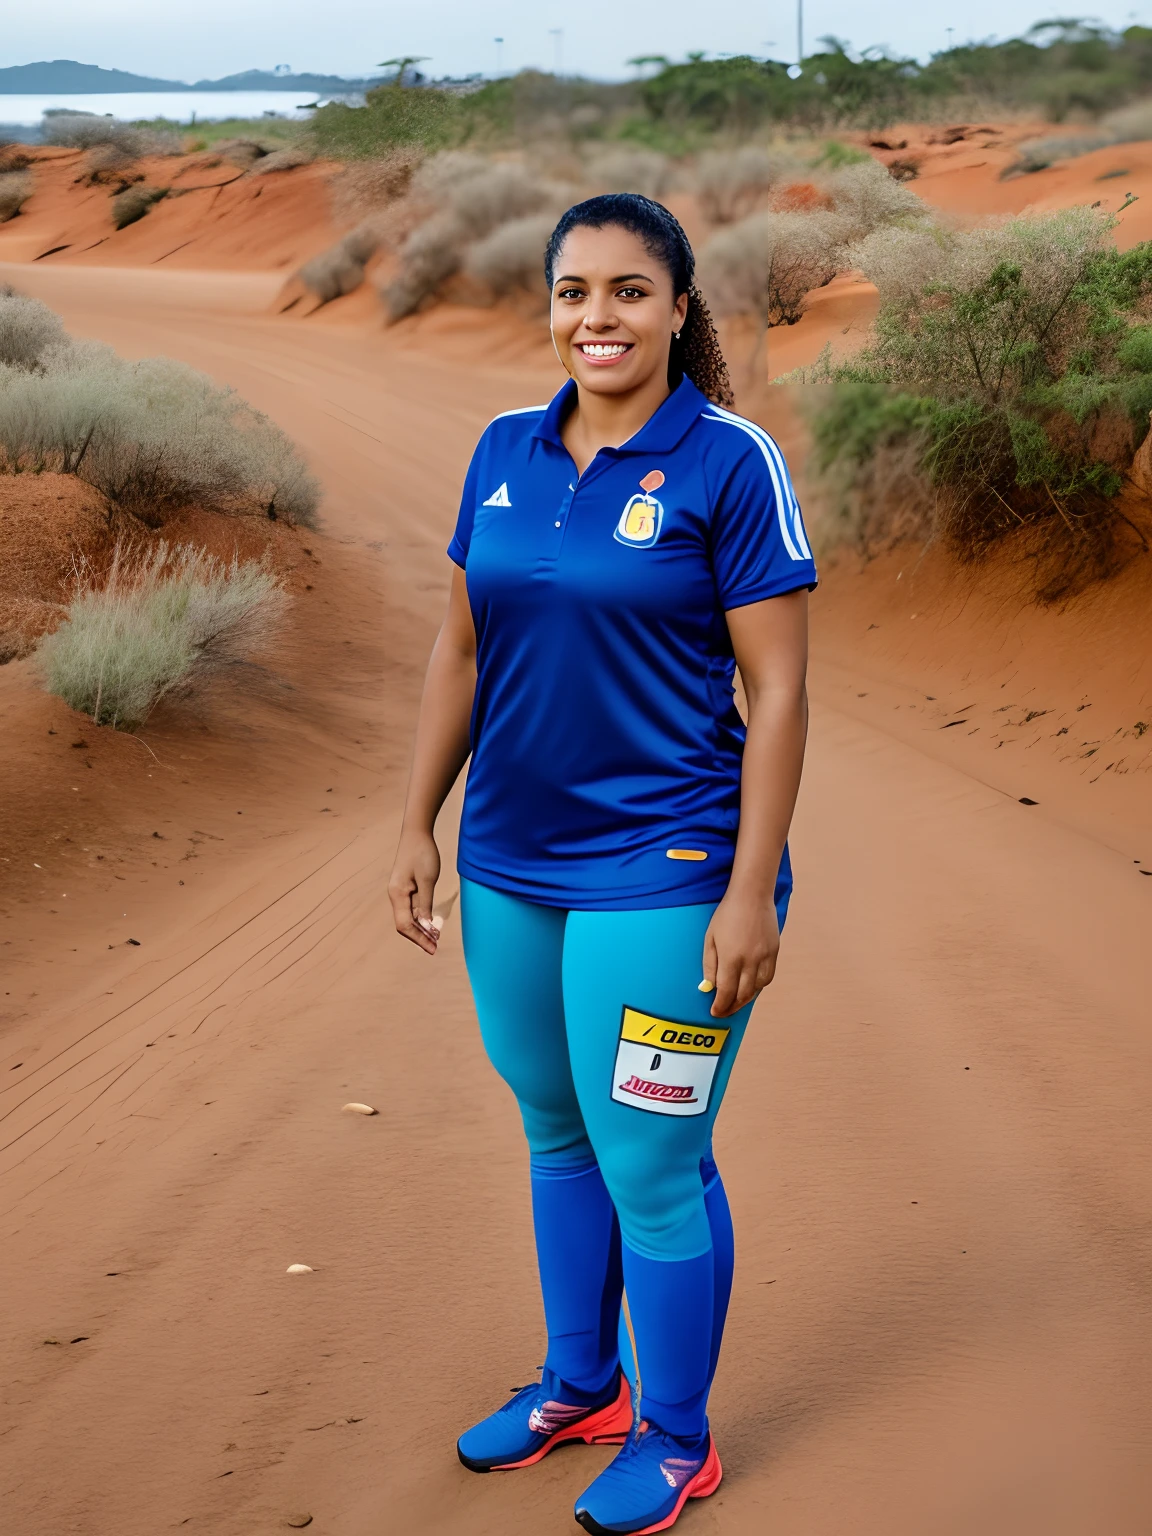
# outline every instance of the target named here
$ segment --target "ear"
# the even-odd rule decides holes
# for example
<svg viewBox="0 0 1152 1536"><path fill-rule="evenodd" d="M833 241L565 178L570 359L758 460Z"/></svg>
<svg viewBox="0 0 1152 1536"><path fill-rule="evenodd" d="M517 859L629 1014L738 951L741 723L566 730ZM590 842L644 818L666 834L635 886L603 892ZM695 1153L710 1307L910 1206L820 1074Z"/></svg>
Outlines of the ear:
<svg viewBox="0 0 1152 1536"><path fill-rule="evenodd" d="M690 298L689 293L683 293L675 300L673 314L673 323L672 327L673 333L679 333L686 321Z"/></svg>

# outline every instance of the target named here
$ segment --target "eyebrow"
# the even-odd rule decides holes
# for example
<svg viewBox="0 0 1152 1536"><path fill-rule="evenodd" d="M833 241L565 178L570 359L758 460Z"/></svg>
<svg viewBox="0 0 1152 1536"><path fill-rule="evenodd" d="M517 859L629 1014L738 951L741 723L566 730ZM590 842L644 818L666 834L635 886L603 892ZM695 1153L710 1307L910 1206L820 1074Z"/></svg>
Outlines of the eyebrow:
<svg viewBox="0 0 1152 1536"><path fill-rule="evenodd" d="M648 282L655 282L653 278L647 274L639 273L632 273L615 277L610 280L613 285L619 284L628 281L640 280ZM586 282L583 277L569 274L557 278L554 282Z"/></svg>

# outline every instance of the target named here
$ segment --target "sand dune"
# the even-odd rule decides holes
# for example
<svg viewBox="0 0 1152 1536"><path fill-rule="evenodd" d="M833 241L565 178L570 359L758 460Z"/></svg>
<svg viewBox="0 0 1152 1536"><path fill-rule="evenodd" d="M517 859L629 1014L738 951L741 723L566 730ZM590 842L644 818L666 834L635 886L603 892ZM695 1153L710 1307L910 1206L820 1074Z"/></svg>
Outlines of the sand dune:
<svg viewBox="0 0 1152 1536"><path fill-rule="evenodd" d="M445 545L470 444L492 412L547 396L557 371L535 333L494 313L438 312L390 332L354 322L290 323L267 312L279 274L97 269L52 261L0 272L60 310L70 328L134 355L167 351L235 385L300 441L326 485L326 531L301 539L296 638L282 655L149 726L145 743L94 731L31 686L25 661L0 669L7 845L0 1083L0 1247L4 1255L0 1488L11 1530L145 1536L171 1529L252 1536L306 1513L330 1535L567 1532L572 1500L606 1453L574 1451L517 1477L471 1478L454 1460L454 1435L541 1360L523 1148L510 1099L482 1061L454 923L433 962L391 936L382 900L422 668L447 587ZM712 1416L728 1474L718 1496L685 1515L684 1530L810 1536L1142 1534L1152 1487L1148 1103L1152 836L1141 720L1152 720L1143 572L1065 615L1043 614L912 557L831 568L814 604L813 739L794 840L798 888L779 978L757 1013L717 1139L739 1228L738 1283ZM768 354L800 361L854 322L861 296L835 287ZM763 391L748 406L798 451L787 397ZM339 1113L350 1098L379 1107L372 1119ZM1098 734L1113 768L1083 755Z"/></svg>

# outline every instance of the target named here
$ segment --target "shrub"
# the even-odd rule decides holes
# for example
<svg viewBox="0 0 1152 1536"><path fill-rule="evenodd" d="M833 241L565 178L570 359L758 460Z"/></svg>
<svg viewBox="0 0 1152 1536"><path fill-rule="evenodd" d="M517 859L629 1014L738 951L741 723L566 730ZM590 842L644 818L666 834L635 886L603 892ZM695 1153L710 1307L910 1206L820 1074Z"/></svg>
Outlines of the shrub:
<svg viewBox="0 0 1152 1536"><path fill-rule="evenodd" d="M367 263L379 247L380 237L371 224L364 224L300 268L298 276L305 285L323 304L354 291L363 283Z"/></svg>
<svg viewBox="0 0 1152 1536"><path fill-rule="evenodd" d="M121 181L135 165L136 157L119 144L98 144L86 153L86 161L89 183L96 184ZM134 179L143 180L142 173L137 172Z"/></svg>
<svg viewBox="0 0 1152 1536"><path fill-rule="evenodd" d="M465 265L469 274L485 284L499 297L520 289L547 301L548 290L544 277L543 256L554 222L551 215L532 215L501 226L470 248Z"/></svg>
<svg viewBox="0 0 1152 1536"><path fill-rule="evenodd" d="M365 107L351 107L341 102L329 102L312 113L311 132L320 153L335 158L367 158L380 156L397 147L411 145L432 149L446 145L460 134L463 97L440 89L406 87L396 82L367 92Z"/></svg>
<svg viewBox="0 0 1152 1536"><path fill-rule="evenodd" d="M29 370L36 369L51 350L67 344L67 336L59 317L43 303L8 290L0 293L0 367Z"/></svg>
<svg viewBox="0 0 1152 1536"><path fill-rule="evenodd" d="M440 213L421 225L405 241L401 251L401 269L397 277L382 291L390 318L395 321L414 313L424 301L432 296L444 281L458 271L468 234L451 213Z"/></svg>
<svg viewBox="0 0 1152 1536"><path fill-rule="evenodd" d="M62 346L42 352L37 373L14 367L0 368L0 459L9 471L48 469L76 475L95 486L116 506L157 527L168 509L193 503L228 510L260 509L266 515L308 525L314 521L318 497L317 485L286 436L269 420L228 390L181 363L159 357L130 363L101 345Z"/></svg>
<svg viewBox="0 0 1152 1536"><path fill-rule="evenodd" d="M411 178L411 190L415 197L441 206L458 186L484 174L491 168L492 162L480 155L463 150L446 150L424 159Z"/></svg>
<svg viewBox="0 0 1152 1536"><path fill-rule="evenodd" d="M215 152L231 164L243 170L249 170L270 153L265 146L255 139L246 137L236 137L223 140L214 145Z"/></svg>
<svg viewBox="0 0 1152 1536"><path fill-rule="evenodd" d="M1039 171L1058 161L1077 157L1114 144L1148 140L1152 137L1152 104L1144 100L1105 115L1097 127L1067 134L1046 136L1022 142L1018 147L1018 160L1005 174Z"/></svg>
<svg viewBox="0 0 1152 1536"><path fill-rule="evenodd" d="M751 216L712 237L701 254L701 283L718 314L752 314L763 327L794 323L800 318L808 292L828 282L838 269L838 253L846 231L842 220L834 213L765 212Z"/></svg>
<svg viewBox="0 0 1152 1536"><path fill-rule="evenodd" d="M703 214L711 223L726 224L745 218L762 205L772 190L782 182L795 176L800 168L800 160L791 152L748 145L736 150L707 152L699 157L695 181L698 201Z"/></svg>
<svg viewBox="0 0 1152 1536"><path fill-rule="evenodd" d="M588 179L598 192L631 192L658 199L666 192L672 182L672 171L667 155L637 147L632 149L623 148L603 151L592 157L588 165Z"/></svg>
<svg viewBox="0 0 1152 1536"><path fill-rule="evenodd" d="M164 695L201 673L237 660L269 640L288 600L279 579L262 565L234 557L228 564L193 546L160 544L138 556L118 545L109 572L102 581L85 572L63 623L37 646L37 657L45 688L100 725L129 730L140 727Z"/></svg>
<svg viewBox="0 0 1152 1536"><path fill-rule="evenodd" d="M548 186L518 164L499 163L486 166L477 174L455 178L445 198L447 207L471 239L481 238L500 225L540 210L554 200L554 194Z"/></svg>
<svg viewBox="0 0 1152 1536"><path fill-rule="evenodd" d="M61 113L45 114L42 130L43 141L50 145L89 150L97 146L115 146L134 159L147 155L177 155L183 152L182 136L174 130L152 126L130 124L113 118L84 113Z"/></svg>
<svg viewBox="0 0 1152 1536"><path fill-rule="evenodd" d="M367 214L383 209L401 198L408 192L414 176L424 160L424 152L418 147L405 145L381 157L355 162L345 167L331 182L333 206L337 218L343 221L362 218Z"/></svg>
<svg viewBox="0 0 1152 1536"><path fill-rule="evenodd" d="M250 166L249 174L255 176L289 171L312 163L313 155L302 146L293 145L265 153Z"/></svg>
<svg viewBox="0 0 1152 1536"><path fill-rule="evenodd" d="M23 171L0 172L0 224L15 217L20 211L25 201L31 196L33 185L32 177Z"/></svg>
<svg viewBox="0 0 1152 1536"><path fill-rule="evenodd" d="M872 161L871 157L863 150L836 140L830 140L823 145L820 153L813 163L816 167L822 167L835 172L846 167Z"/></svg>
<svg viewBox="0 0 1152 1536"><path fill-rule="evenodd" d="M467 247L504 225L565 202L566 190L545 182L517 163L487 161L473 154L457 151L438 154L423 164L412 180L411 199L440 209L410 233L401 246L401 270L382 294L392 319L397 320L412 313L463 265Z"/></svg>
<svg viewBox="0 0 1152 1536"><path fill-rule="evenodd" d="M952 242L948 234L927 220L922 220L913 225L883 225L864 238L846 247L842 259L844 268L858 270L875 285L883 302L910 303L942 277L951 259Z"/></svg>
<svg viewBox="0 0 1152 1536"><path fill-rule="evenodd" d="M833 201L833 206L846 222L853 238L862 238L881 225L927 218L929 210L924 202L906 185L890 176L886 168L869 157L864 161L848 165L822 178L822 184Z"/></svg>
<svg viewBox="0 0 1152 1536"><path fill-rule="evenodd" d="M1010 534L1025 533L1035 563L1037 594L1054 602L1112 570L1145 540L1116 500L1152 411L1152 328L1145 322L1152 300L1152 243L1119 254L1108 238L1114 221L1090 209L1076 208L1043 217L1018 218L998 227L913 241L874 237L858 249L883 298L872 346L844 365L825 367L832 391L815 413L817 465L839 477L853 497L867 504L875 448L911 447L922 475L934 487L933 531L965 559L980 559ZM883 509L866 508L858 523L883 524Z"/></svg>
<svg viewBox="0 0 1152 1536"><path fill-rule="evenodd" d="M117 230L122 229L146 216L156 204L167 196L169 189L142 185L133 185L114 195L112 202L112 220Z"/></svg>

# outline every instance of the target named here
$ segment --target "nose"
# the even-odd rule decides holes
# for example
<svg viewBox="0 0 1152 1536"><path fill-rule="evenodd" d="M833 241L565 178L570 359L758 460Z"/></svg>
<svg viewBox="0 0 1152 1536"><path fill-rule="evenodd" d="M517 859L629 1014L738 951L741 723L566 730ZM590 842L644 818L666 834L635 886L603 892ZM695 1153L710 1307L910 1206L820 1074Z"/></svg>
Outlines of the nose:
<svg viewBox="0 0 1152 1536"><path fill-rule="evenodd" d="M583 317L584 327L590 331L601 332L616 328L619 323L610 294L598 295L594 293L589 296L588 304Z"/></svg>

